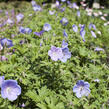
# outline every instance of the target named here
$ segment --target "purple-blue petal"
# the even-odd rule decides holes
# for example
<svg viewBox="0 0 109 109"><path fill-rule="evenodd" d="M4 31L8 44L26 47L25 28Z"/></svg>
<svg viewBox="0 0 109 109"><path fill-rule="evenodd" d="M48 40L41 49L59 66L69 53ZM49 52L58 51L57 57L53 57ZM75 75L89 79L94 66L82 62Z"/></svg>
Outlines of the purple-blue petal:
<svg viewBox="0 0 109 109"><path fill-rule="evenodd" d="M4 38L0 40L1 45L3 46L7 46L9 48L13 46L13 44L12 40L6 39L8 38Z"/></svg>

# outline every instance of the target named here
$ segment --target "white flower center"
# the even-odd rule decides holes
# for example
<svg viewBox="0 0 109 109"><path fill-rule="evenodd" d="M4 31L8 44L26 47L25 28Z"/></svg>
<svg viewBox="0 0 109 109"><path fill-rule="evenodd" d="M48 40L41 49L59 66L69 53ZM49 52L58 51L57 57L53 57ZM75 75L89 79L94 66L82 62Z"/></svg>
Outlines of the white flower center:
<svg viewBox="0 0 109 109"><path fill-rule="evenodd" d="M12 91L10 87L9 86L6 90L8 94L11 94Z"/></svg>

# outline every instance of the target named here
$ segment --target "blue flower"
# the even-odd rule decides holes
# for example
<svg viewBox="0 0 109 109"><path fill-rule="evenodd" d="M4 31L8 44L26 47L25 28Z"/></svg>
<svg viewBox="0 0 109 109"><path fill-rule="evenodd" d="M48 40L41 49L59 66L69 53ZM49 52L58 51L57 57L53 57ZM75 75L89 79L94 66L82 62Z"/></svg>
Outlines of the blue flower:
<svg viewBox="0 0 109 109"><path fill-rule="evenodd" d="M29 34L33 31L29 28L19 27L19 32L24 34L28 33L26 34Z"/></svg>
<svg viewBox="0 0 109 109"><path fill-rule="evenodd" d="M33 10L36 11L41 11L41 7L39 5L35 5L34 7L33 5Z"/></svg>
<svg viewBox="0 0 109 109"><path fill-rule="evenodd" d="M20 13L20 15L19 13L16 17L18 23L19 22L23 19L24 15Z"/></svg>
<svg viewBox="0 0 109 109"><path fill-rule="evenodd" d="M32 31L33 30L29 28L25 28L25 33L30 34Z"/></svg>
<svg viewBox="0 0 109 109"><path fill-rule="evenodd" d="M81 25L81 27L80 34L84 42L85 42L85 37L84 39L85 32L84 28L85 30L85 25Z"/></svg>
<svg viewBox="0 0 109 109"><path fill-rule="evenodd" d="M2 61L7 61L9 59L4 56L1 56L0 59Z"/></svg>
<svg viewBox="0 0 109 109"><path fill-rule="evenodd" d="M51 29L51 25L47 23L45 23L43 27L43 30L46 31L50 31Z"/></svg>
<svg viewBox="0 0 109 109"><path fill-rule="evenodd" d="M68 43L64 42L66 41L64 39L62 42L62 48L64 48L68 47Z"/></svg>
<svg viewBox="0 0 109 109"><path fill-rule="evenodd" d="M59 7L60 5L59 1L57 0L56 1L56 7Z"/></svg>
<svg viewBox="0 0 109 109"><path fill-rule="evenodd" d="M74 2L72 5L72 8L76 8L77 6L78 5Z"/></svg>
<svg viewBox="0 0 109 109"><path fill-rule="evenodd" d="M63 36L68 37L68 35L64 29L63 34Z"/></svg>
<svg viewBox="0 0 109 109"><path fill-rule="evenodd" d="M31 2L32 6L35 6L36 4L37 3L33 0Z"/></svg>
<svg viewBox="0 0 109 109"><path fill-rule="evenodd" d="M53 11L49 10L49 14L52 15L54 15L55 11Z"/></svg>
<svg viewBox="0 0 109 109"><path fill-rule="evenodd" d="M67 1L67 4L70 5L72 3L69 1Z"/></svg>
<svg viewBox="0 0 109 109"><path fill-rule="evenodd" d="M81 98L83 96L88 96L90 93L90 89L89 88L90 86L88 82L84 82L83 80L79 80L73 88L73 92L77 94L75 95L79 98Z"/></svg>
<svg viewBox="0 0 109 109"><path fill-rule="evenodd" d="M62 49L58 47L53 46L52 45L51 50L48 51L48 55L50 56L53 61L56 61L61 60L59 59L63 57Z"/></svg>
<svg viewBox="0 0 109 109"><path fill-rule="evenodd" d="M61 2L65 2L67 0L61 0Z"/></svg>
<svg viewBox="0 0 109 109"><path fill-rule="evenodd" d="M82 32L85 28L85 24L81 25L80 23L81 30Z"/></svg>
<svg viewBox="0 0 109 109"><path fill-rule="evenodd" d="M66 8L67 7L60 8L62 7L59 8L61 12L64 12Z"/></svg>
<svg viewBox="0 0 109 109"><path fill-rule="evenodd" d="M2 26L6 25L6 22L2 22L4 23L0 24L0 27L4 27Z"/></svg>
<svg viewBox="0 0 109 109"><path fill-rule="evenodd" d="M22 94L21 93L21 87L18 85L16 80L5 80L2 85L1 88L1 94L2 98L6 99L7 98L9 99L7 100L13 101L17 99L18 95Z"/></svg>
<svg viewBox="0 0 109 109"><path fill-rule="evenodd" d="M40 43L40 48L42 45L42 43Z"/></svg>
<svg viewBox="0 0 109 109"><path fill-rule="evenodd" d="M84 39L85 31L86 30L81 30L80 33L81 36L84 42L85 42L85 37Z"/></svg>
<svg viewBox="0 0 109 109"><path fill-rule="evenodd" d="M61 21L60 19L60 23L65 26L69 23L68 22L67 18L65 18L63 17Z"/></svg>
<svg viewBox="0 0 109 109"><path fill-rule="evenodd" d="M8 18L7 23L8 24L13 24L14 22L14 21Z"/></svg>
<svg viewBox="0 0 109 109"><path fill-rule="evenodd" d="M19 26L19 32L25 34L25 28L21 26L20 28Z"/></svg>
<svg viewBox="0 0 109 109"><path fill-rule="evenodd" d="M4 78L4 76L0 76L0 88L2 84L3 84L5 76Z"/></svg>
<svg viewBox="0 0 109 109"><path fill-rule="evenodd" d="M89 25L89 29L94 28L92 29L96 30L96 26L94 24L90 23Z"/></svg>
<svg viewBox="0 0 109 109"><path fill-rule="evenodd" d="M79 8L75 2L74 3L69 5L70 8L79 9Z"/></svg>
<svg viewBox="0 0 109 109"><path fill-rule="evenodd" d="M20 106L24 108L26 105L24 103Z"/></svg>
<svg viewBox="0 0 109 109"><path fill-rule="evenodd" d="M61 47L63 55L63 56L64 57L60 58L61 62L66 62L67 60L67 59L71 58L71 52L69 52L68 45L69 44L64 41L66 40L63 40L62 43L62 49Z"/></svg>
<svg viewBox="0 0 109 109"><path fill-rule="evenodd" d="M73 26L72 24L73 31L76 32L78 31L78 27L74 24Z"/></svg>
<svg viewBox="0 0 109 109"><path fill-rule="evenodd" d="M95 38L96 38L96 34L92 31L91 32L92 36Z"/></svg>
<svg viewBox="0 0 109 109"><path fill-rule="evenodd" d="M21 45L25 43L25 40L20 40L19 44L20 42L20 46Z"/></svg>
<svg viewBox="0 0 109 109"><path fill-rule="evenodd" d="M104 51L104 49L99 47L97 47L93 50L96 51Z"/></svg>
<svg viewBox="0 0 109 109"><path fill-rule="evenodd" d="M70 53L68 47L64 47L66 48L62 48L63 57L59 59L62 60L60 61L65 63L67 60L67 59L71 58L71 51ZM67 44L66 46L68 46Z"/></svg>
<svg viewBox="0 0 109 109"><path fill-rule="evenodd" d="M9 48L13 46L13 44L12 40L6 39L8 38L4 38L0 40L0 42L3 47L7 46Z"/></svg>
<svg viewBox="0 0 109 109"><path fill-rule="evenodd" d="M40 37L45 31L43 30L39 32L34 32L35 35Z"/></svg>

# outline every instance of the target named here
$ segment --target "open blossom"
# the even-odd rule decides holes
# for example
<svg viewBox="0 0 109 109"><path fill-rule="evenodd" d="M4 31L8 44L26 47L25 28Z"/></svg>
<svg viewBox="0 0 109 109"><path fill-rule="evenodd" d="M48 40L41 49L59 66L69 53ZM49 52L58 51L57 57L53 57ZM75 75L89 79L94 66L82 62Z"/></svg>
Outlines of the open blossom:
<svg viewBox="0 0 109 109"><path fill-rule="evenodd" d="M78 27L74 24L73 26L72 24L73 31L76 32L78 31Z"/></svg>
<svg viewBox="0 0 109 109"><path fill-rule="evenodd" d="M25 28L25 33L30 34L32 31L33 30L29 28Z"/></svg>
<svg viewBox="0 0 109 109"><path fill-rule="evenodd" d="M35 35L40 37L45 31L43 30L39 32L34 32Z"/></svg>
<svg viewBox="0 0 109 109"><path fill-rule="evenodd" d="M36 4L37 3L33 0L31 2L32 6L35 6Z"/></svg>
<svg viewBox="0 0 109 109"><path fill-rule="evenodd" d="M79 80L73 88L73 92L77 94L75 95L79 98L81 98L83 96L88 96L90 93L90 89L89 88L90 86L88 82L84 82L83 80Z"/></svg>
<svg viewBox="0 0 109 109"><path fill-rule="evenodd" d="M14 22L14 21L8 18L7 23L8 24L13 24Z"/></svg>
<svg viewBox="0 0 109 109"><path fill-rule="evenodd" d="M2 61L7 61L9 59L4 56L1 56L0 59Z"/></svg>
<svg viewBox="0 0 109 109"><path fill-rule="evenodd" d="M24 15L20 13L20 15L19 13L16 17L18 23L19 22L23 19Z"/></svg>
<svg viewBox="0 0 109 109"><path fill-rule="evenodd" d="M61 8L63 7L61 7L59 8L61 12L64 12L66 8L66 7Z"/></svg>
<svg viewBox="0 0 109 109"><path fill-rule="evenodd" d="M70 8L79 9L79 8L75 2L70 6Z"/></svg>
<svg viewBox="0 0 109 109"><path fill-rule="evenodd" d="M53 61L57 61L60 60L63 56L62 49L58 47L53 46L52 45L51 50L48 51L48 55L50 56Z"/></svg>
<svg viewBox="0 0 109 109"><path fill-rule="evenodd" d="M47 23L45 23L43 27L43 30L46 31L50 31L51 29L51 25Z"/></svg>
<svg viewBox="0 0 109 109"><path fill-rule="evenodd" d="M37 5L35 5L34 7L33 5L33 10L36 11L41 11L42 10L41 6Z"/></svg>
<svg viewBox="0 0 109 109"><path fill-rule="evenodd" d="M67 59L71 58L71 52L69 52L68 44L67 41L66 43L64 39L62 42L62 49L61 47L63 55L63 56L64 57L60 58L61 62L66 62L67 60Z"/></svg>
<svg viewBox="0 0 109 109"><path fill-rule="evenodd" d="M21 87L18 85L16 80L5 80L1 86L1 94L2 98L6 99L7 98L9 99L7 100L13 101L17 99L17 98L21 93Z"/></svg>
<svg viewBox="0 0 109 109"><path fill-rule="evenodd" d="M19 26L19 32L25 34L25 28L21 26L20 28Z"/></svg>
<svg viewBox="0 0 109 109"><path fill-rule="evenodd" d="M94 24L90 23L89 25L89 29L94 28L92 29L96 30L96 26Z"/></svg>
<svg viewBox="0 0 109 109"><path fill-rule="evenodd" d="M21 26L20 28L19 26L19 32L25 34L29 34L33 31L29 28L25 28Z"/></svg>
<svg viewBox="0 0 109 109"><path fill-rule="evenodd" d="M63 17L61 21L60 19L60 23L65 26L69 23L68 22L67 18Z"/></svg>
<svg viewBox="0 0 109 109"><path fill-rule="evenodd" d="M0 40L1 45L4 47L5 46L9 48L13 46L13 44L12 40L5 38L4 38Z"/></svg>
<svg viewBox="0 0 109 109"><path fill-rule="evenodd" d="M59 59L62 61L60 62L66 62L67 60L67 59L71 58L71 52L69 52L69 48L67 47L63 47L65 48L62 48L63 57Z"/></svg>
<svg viewBox="0 0 109 109"><path fill-rule="evenodd" d="M52 15L54 15L55 11L53 11L49 10L49 14Z"/></svg>
<svg viewBox="0 0 109 109"><path fill-rule="evenodd" d="M57 0L56 1L56 7L59 7L60 5L59 1Z"/></svg>
<svg viewBox="0 0 109 109"><path fill-rule="evenodd" d="M72 3L68 0L67 3L69 5Z"/></svg>

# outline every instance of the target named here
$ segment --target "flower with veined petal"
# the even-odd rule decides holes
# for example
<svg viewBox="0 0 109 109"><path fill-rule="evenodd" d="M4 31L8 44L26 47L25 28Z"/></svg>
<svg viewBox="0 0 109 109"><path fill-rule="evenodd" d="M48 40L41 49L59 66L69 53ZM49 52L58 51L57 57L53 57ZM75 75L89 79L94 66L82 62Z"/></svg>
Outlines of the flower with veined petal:
<svg viewBox="0 0 109 109"><path fill-rule="evenodd" d="M7 98L9 99L7 100L13 101L17 99L17 98L21 93L21 87L18 85L16 80L5 80L1 86L1 94L2 98L6 99Z"/></svg>
<svg viewBox="0 0 109 109"><path fill-rule="evenodd" d="M84 82L84 80L79 80L73 88L73 92L77 94L75 95L79 98L81 98L83 96L88 96L90 93L90 89L89 88L90 86L88 82Z"/></svg>

